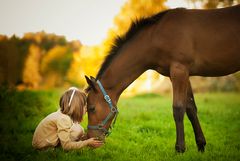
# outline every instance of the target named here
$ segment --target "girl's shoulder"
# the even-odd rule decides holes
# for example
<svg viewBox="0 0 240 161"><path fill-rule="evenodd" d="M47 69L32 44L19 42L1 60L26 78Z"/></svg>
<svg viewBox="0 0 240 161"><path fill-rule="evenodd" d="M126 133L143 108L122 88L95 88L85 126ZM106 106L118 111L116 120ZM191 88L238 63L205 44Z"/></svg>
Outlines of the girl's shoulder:
<svg viewBox="0 0 240 161"><path fill-rule="evenodd" d="M59 121L63 122L61 121L65 122L68 122L72 124L72 120L71 119L68 115L64 114L59 110L55 113L57 114L57 119L58 123Z"/></svg>

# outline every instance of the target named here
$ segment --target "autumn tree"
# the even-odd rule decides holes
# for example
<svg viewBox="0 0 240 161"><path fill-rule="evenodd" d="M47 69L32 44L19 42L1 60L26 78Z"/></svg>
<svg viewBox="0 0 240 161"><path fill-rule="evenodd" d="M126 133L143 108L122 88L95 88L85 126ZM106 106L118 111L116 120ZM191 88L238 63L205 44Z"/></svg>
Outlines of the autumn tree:
<svg viewBox="0 0 240 161"><path fill-rule="evenodd" d="M166 9L166 6L163 4L167 1L165 0L129 0L123 5L119 14L115 16L114 21L114 27L110 29L108 33L108 37L106 39L103 43L103 45L104 51L108 51L111 47L114 39L115 39L116 35L120 35L121 36L125 34L128 30L132 23L138 19L149 17L153 15ZM153 87L155 82L157 82L156 80L160 79L160 75L158 73L151 71L147 71L138 78L133 84L129 86L125 92L125 94L134 94L138 92L149 92L153 90L152 87Z"/></svg>
<svg viewBox="0 0 240 161"><path fill-rule="evenodd" d="M34 88L38 88L41 81L40 68L40 67L41 49L37 46L35 44L31 44L29 48L29 54L28 52L27 57L24 65L23 74L23 84L27 87Z"/></svg>
<svg viewBox="0 0 240 161"><path fill-rule="evenodd" d="M45 83L51 83L45 86L47 87L55 87L55 85L63 85L70 81L66 76L72 59L73 52L80 50L81 46L80 41L75 41L67 42L64 36L59 36L54 34L50 34L43 32L31 33L27 33L21 38L17 37L14 35L9 38L3 35L0 35L0 85L4 84L8 86L18 87L18 89L31 88L38 88Z"/></svg>
<svg viewBox="0 0 240 161"><path fill-rule="evenodd" d="M61 36L53 34L46 33L43 31L39 32L33 33L28 33L24 34L23 39L24 40L30 40L39 46L42 50L47 51L56 46L57 45L62 46L66 46L67 44L67 42L64 36Z"/></svg>
<svg viewBox="0 0 240 161"><path fill-rule="evenodd" d="M43 82L45 87L60 87L64 85L64 83L68 81L66 75L71 63L72 59L72 53L71 49L65 46L55 46L55 47L48 51L42 59L41 66L41 74L43 78Z"/></svg>
<svg viewBox="0 0 240 161"><path fill-rule="evenodd" d="M94 75L97 73L98 69L100 66L104 56L100 50L102 49L98 46L83 46L77 51L73 53L73 60L71 64L71 66L68 72L68 77L71 82L71 83L76 84L82 87L86 84L84 76L87 75Z"/></svg>
<svg viewBox="0 0 240 161"><path fill-rule="evenodd" d="M79 53L74 55L74 59L71 65L71 71L68 75L71 80L74 78L77 81L81 82L81 84L85 83L84 75L96 75L101 64L114 42L115 36L121 36L127 32L132 22L136 20L144 17L148 17L161 11L167 9L164 5L165 0L129 0L123 5L119 13L115 17L113 21L114 25L113 27L109 29L108 33L105 40L98 46L83 46ZM148 75L143 75L144 81Z"/></svg>
<svg viewBox="0 0 240 161"><path fill-rule="evenodd" d="M1 35L0 44L0 84L3 84L13 86L22 82L22 75L25 61L28 50L28 48L31 42L26 40L23 40L23 41L14 35L13 36L9 38L2 36Z"/></svg>

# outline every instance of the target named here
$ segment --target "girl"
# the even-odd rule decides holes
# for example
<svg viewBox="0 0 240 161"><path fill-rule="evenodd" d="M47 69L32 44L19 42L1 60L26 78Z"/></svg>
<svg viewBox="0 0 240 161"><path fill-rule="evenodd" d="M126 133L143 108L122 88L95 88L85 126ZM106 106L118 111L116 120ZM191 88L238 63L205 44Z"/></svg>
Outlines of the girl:
<svg viewBox="0 0 240 161"><path fill-rule="evenodd" d="M50 114L40 122L35 131L33 137L32 144L34 148L39 149L44 149L50 147L56 147L60 143L64 150L78 149L87 146L99 147L104 143L94 138L91 138L87 140L82 141L84 134L84 130L79 124L83 119L83 117L86 112L86 97L85 93L81 91L74 87L72 87L64 93L60 99L60 109L55 112Z"/></svg>

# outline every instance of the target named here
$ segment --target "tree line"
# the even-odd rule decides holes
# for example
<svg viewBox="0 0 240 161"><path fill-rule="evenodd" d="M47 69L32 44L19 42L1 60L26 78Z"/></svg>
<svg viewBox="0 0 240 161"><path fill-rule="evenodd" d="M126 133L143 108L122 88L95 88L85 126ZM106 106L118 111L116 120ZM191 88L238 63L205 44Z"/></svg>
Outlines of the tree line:
<svg viewBox="0 0 240 161"><path fill-rule="evenodd" d="M78 41L67 42L64 36L60 36L53 34L48 34L44 32L40 32L36 33L27 33L21 38L14 35L12 37L8 37L3 35L0 36L0 85L6 85L12 87L16 86L23 87L31 88L48 87L55 87L62 86L63 84L71 81L67 76L71 62L73 58L74 52L80 49L82 44Z"/></svg>
<svg viewBox="0 0 240 161"><path fill-rule="evenodd" d="M113 44L113 41L117 35L122 35L126 33L132 22L140 18L150 16L167 8L164 4L167 0L150 0L146 1L132 0L128 0L121 8L120 12L115 17L113 21L113 27L109 29L105 39L99 45L93 46L82 45L80 41L67 41L64 36L46 33L44 31L35 33L27 33L21 38L14 35L11 37L0 35L0 86L16 87L19 89L32 88L30 89L52 88L56 88L74 85L81 87L84 87L85 83L84 75L90 75L95 76L102 62ZM219 78L193 78L194 84L198 84L197 88L213 90L240 90L240 73L235 74L227 77ZM148 72L139 77L127 91L138 92L143 83L150 79L150 82L159 82L163 77L154 72L150 73ZM228 6L233 5L239 1L237 0L216 0L212 1L208 0L185 0L192 3L201 2L205 8L215 8L221 6ZM157 87L157 85L151 85L153 86Z"/></svg>

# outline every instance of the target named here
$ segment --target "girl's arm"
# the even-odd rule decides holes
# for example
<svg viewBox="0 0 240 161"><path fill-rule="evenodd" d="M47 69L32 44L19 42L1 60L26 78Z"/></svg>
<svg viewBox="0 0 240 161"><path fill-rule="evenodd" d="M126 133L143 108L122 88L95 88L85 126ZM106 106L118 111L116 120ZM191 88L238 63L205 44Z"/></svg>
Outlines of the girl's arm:
<svg viewBox="0 0 240 161"><path fill-rule="evenodd" d="M57 127L58 129L57 134L58 132L58 137L60 140L60 142L64 150L68 150L79 149L84 147L88 145L95 147L98 147L102 145L103 144L102 142L97 140L93 138L87 139L88 140L78 141L72 141L70 138L70 129L72 125L71 120L71 119L67 117L65 118L66 117L59 119L57 122Z"/></svg>
<svg viewBox="0 0 240 161"><path fill-rule="evenodd" d="M72 141L70 138L70 130L72 123L70 118L66 117L60 119L57 121L57 125L58 131L57 129L58 137L62 146L64 150L79 149L88 145L88 141L87 140L81 141L82 140L78 141Z"/></svg>

